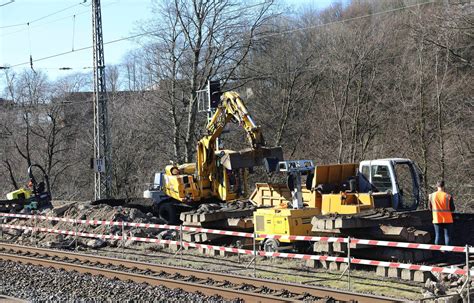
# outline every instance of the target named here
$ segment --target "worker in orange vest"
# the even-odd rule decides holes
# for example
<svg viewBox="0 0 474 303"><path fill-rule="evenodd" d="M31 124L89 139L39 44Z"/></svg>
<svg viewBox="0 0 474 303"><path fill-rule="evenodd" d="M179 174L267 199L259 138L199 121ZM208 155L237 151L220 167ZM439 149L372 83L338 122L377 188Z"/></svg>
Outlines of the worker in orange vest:
<svg viewBox="0 0 474 303"><path fill-rule="evenodd" d="M444 233L444 245L451 245L453 225L453 216L452 214L455 210L453 199L451 195L445 192L445 184L444 180L439 180L436 185L437 187L437 191L429 195L429 208L432 210L433 222L435 233L435 244L440 246L440 236Z"/></svg>

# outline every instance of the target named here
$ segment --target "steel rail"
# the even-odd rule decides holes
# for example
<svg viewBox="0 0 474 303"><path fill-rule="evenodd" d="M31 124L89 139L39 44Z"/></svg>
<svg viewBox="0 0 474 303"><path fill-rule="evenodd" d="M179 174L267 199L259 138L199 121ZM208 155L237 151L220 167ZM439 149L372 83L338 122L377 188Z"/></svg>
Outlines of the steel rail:
<svg viewBox="0 0 474 303"><path fill-rule="evenodd" d="M131 269L161 273L162 272L172 275L192 276L201 280L212 280L218 283L228 282L238 285L247 284L257 288L264 287L274 290L285 290L291 293L302 295L307 294L321 298L331 298L341 301L372 302L402 302L402 300L386 297L351 292L301 284L227 274L158 264L129 260L63 251L4 243L0 243L0 250L3 251L0 255L0 259L7 255L6 251L10 251L16 253L45 256L52 258L59 258L64 260L87 262L104 265L121 266ZM228 288L219 288L214 286L205 295L212 295L218 294L227 298L234 298L238 297L243 299L247 302L264 301L264 298L257 298L257 295L269 296L251 292L245 292L241 295L229 294L234 297L227 297L222 294ZM87 267L88 271L81 271L77 269L80 272L90 272L91 269L106 270L104 269L75 264L66 262L43 259L38 259L42 261L57 262L61 263L65 266L70 265ZM204 293L203 287L208 285L199 284L195 290L189 290L182 284L179 286L167 286L171 288L182 288L188 291L199 291ZM293 302L298 300L273 296L271 301ZM158 278L150 275L138 275L143 279ZM127 274L121 271L107 270L114 273ZM182 281L175 280L171 280L173 285L178 282L183 283ZM249 295L250 293L251 298L244 299L243 294ZM153 285L167 285L161 282ZM21 256L25 258L31 258L38 260L32 257ZM189 284L190 282L183 282Z"/></svg>
<svg viewBox="0 0 474 303"><path fill-rule="evenodd" d="M0 302L4 302L15 303L15 302L22 303L27 303L28 301L14 297L4 295L0 294Z"/></svg>

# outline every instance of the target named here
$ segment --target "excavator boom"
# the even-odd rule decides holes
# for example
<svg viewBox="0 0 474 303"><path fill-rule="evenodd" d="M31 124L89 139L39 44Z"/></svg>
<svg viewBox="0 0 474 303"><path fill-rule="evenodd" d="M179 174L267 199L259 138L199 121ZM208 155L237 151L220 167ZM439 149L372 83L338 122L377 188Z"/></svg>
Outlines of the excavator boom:
<svg viewBox="0 0 474 303"><path fill-rule="evenodd" d="M265 145L264 139L260 128L254 121L248 111L248 110L237 92L226 92L222 94L221 102L215 112L207 126L208 136L203 138L203 140L215 141L222 133L227 123L231 120L238 122L243 127L247 134L249 142L252 148L258 148Z"/></svg>
<svg viewBox="0 0 474 303"><path fill-rule="evenodd" d="M271 148L265 147L265 141L260 127L254 121L239 94L235 92L224 92L221 97L221 101L206 127L208 134L199 140L197 151L197 178L202 181L199 185L203 196L209 196L209 194L205 194L205 188L208 184L211 191L211 195L225 201L234 199L242 195L229 188L233 187L230 183L236 182L239 183L239 190L243 189L240 185L246 182L246 176L244 170L263 165L264 158L274 158L282 161L283 155L281 147L275 147ZM217 143L217 139L219 138L226 126L231 121L238 123L246 132L248 140L251 148L239 151L223 150L219 150ZM242 179L236 181L235 178Z"/></svg>
<svg viewBox="0 0 474 303"><path fill-rule="evenodd" d="M219 153L220 162L226 169L230 170L244 168L249 168L263 165L264 158L271 158L281 160L283 159L283 153L281 147L267 147L260 127L255 123L243 101L236 92L224 92L221 98L221 102L207 126L207 130L209 135L201 139L201 143L214 146L216 140L222 133L226 125L230 120L238 123L243 127L247 134L247 138L251 148L238 151L234 151L224 150Z"/></svg>

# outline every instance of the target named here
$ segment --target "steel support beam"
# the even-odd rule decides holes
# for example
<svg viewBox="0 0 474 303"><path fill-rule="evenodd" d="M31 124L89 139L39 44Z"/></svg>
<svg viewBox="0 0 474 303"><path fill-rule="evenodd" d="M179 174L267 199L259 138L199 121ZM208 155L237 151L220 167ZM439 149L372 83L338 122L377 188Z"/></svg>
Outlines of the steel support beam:
<svg viewBox="0 0 474 303"><path fill-rule="evenodd" d="M95 171L95 199L101 199L110 197L111 193L111 170L112 166L111 155L111 143L108 117L107 94L106 89L105 66L102 28L100 0L92 0L92 7L93 44L94 88L94 148L95 152L94 157L95 163L94 167Z"/></svg>

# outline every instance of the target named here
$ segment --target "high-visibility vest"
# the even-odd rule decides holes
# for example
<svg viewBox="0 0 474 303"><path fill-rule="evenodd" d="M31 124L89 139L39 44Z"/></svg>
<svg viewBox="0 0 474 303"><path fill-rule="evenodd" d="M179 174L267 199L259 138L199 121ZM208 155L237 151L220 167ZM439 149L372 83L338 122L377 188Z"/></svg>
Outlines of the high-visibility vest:
<svg viewBox="0 0 474 303"><path fill-rule="evenodd" d="M430 194L430 202L432 207L433 223L453 223L452 212L450 208L450 204L451 196L447 193L440 191Z"/></svg>

